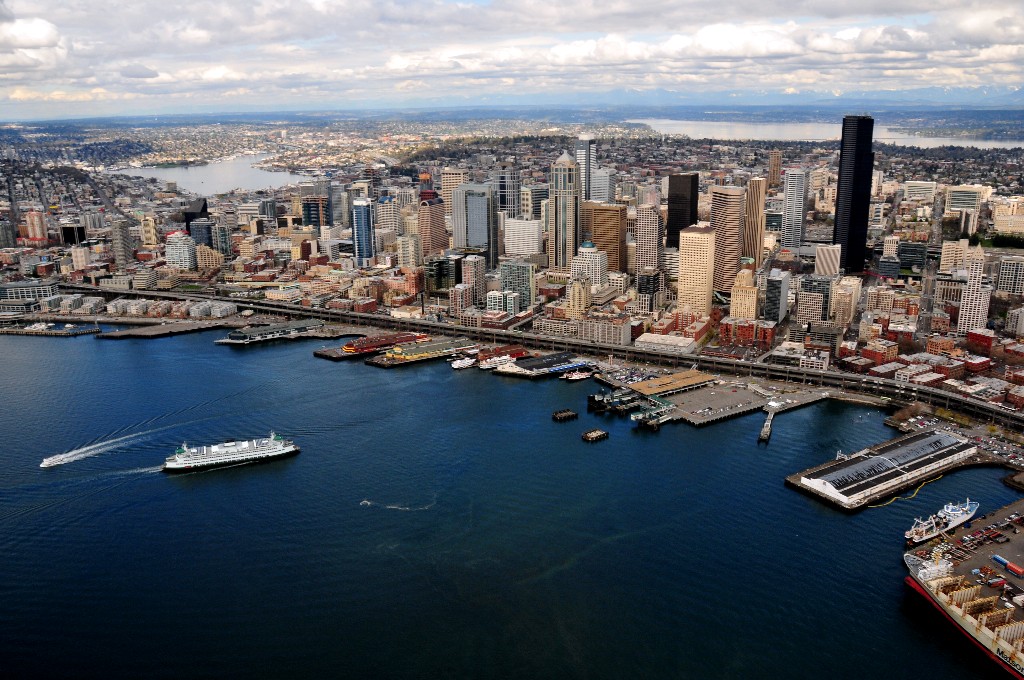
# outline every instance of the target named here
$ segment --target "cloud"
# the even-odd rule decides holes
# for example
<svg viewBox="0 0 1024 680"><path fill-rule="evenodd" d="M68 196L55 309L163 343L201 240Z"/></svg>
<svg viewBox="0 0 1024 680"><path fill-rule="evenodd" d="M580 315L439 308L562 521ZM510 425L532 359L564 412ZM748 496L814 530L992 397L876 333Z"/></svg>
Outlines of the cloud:
<svg viewBox="0 0 1024 680"><path fill-rule="evenodd" d="M858 91L963 84L1024 84L1024 19L1017 0L861 0L855 4L816 0L740 0L715 4L690 0L649 0L640 9L633 0L494 0L480 4L457 0L419 0L414 12L404 0L222 0L215 4L183 3L171 16L157 0L107 0L100 12L93 0L0 0L0 80L12 92L84 97L86 103L105 96L136 100L140 111L151 105L219 98L225 107L301 100L313 107L426 99L459 101L509 94L553 93L569 101L575 93L624 89L803 92L814 90Z"/></svg>
<svg viewBox="0 0 1024 680"><path fill-rule="evenodd" d="M120 69L120 75L126 78L141 79L149 79L159 77L159 72L137 63L133 63L125 66Z"/></svg>

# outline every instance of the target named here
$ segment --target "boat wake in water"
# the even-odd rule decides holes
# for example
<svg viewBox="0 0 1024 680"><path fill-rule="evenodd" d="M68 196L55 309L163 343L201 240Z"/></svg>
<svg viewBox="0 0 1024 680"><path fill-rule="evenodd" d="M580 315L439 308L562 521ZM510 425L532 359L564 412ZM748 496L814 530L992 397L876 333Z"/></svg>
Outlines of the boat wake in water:
<svg viewBox="0 0 1024 680"><path fill-rule="evenodd" d="M426 505L418 507L413 507L394 504L388 504L380 503L364 499L359 503L360 506L369 507L375 506L390 510L394 510L410 512L423 511L429 510L435 506L437 501L437 496L435 493L430 503Z"/></svg>

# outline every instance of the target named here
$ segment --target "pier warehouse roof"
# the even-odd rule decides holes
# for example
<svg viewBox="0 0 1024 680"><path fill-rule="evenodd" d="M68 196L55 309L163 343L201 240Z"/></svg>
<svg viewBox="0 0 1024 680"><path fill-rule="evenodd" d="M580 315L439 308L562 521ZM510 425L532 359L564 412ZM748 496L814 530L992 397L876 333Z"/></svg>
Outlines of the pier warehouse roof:
<svg viewBox="0 0 1024 680"><path fill-rule="evenodd" d="M889 490L904 487L912 480L923 480L936 471L947 467L967 458L977 451L976 446L964 438L948 432L935 430L916 433L868 448L801 478L802 484L848 508L857 507L868 500L882 496Z"/></svg>

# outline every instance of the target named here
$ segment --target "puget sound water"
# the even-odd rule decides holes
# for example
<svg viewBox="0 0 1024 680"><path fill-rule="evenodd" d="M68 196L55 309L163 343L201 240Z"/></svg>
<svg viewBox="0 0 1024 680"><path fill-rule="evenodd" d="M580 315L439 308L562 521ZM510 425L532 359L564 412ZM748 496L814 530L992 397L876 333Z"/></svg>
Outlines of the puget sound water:
<svg viewBox="0 0 1024 680"><path fill-rule="evenodd" d="M841 120L834 123L769 123L734 121L696 121L665 119L640 119L627 122L648 124L656 132L666 134L684 134L693 139L711 139L727 141L753 140L774 141L839 141L842 131ZM965 137L932 137L911 135L904 131L883 126L875 126L873 137L874 141L901 146L932 148L943 146L976 147L982 149L1005 148L1018 148L1024 146L1024 136L1019 140L982 140Z"/></svg>
<svg viewBox="0 0 1024 680"><path fill-rule="evenodd" d="M0 337L3 451L0 484L0 666L3 677L696 678L991 678L996 668L903 584L902 531L950 500L979 499L985 513L1017 499L995 468L960 471L923 487L915 498L848 516L783 486L785 475L894 436L878 410L829 401L778 416L769 445L757 444L761 413L698 429L680 424L641 434L625 419L586 413L585 401L595 382L528 382L436 363L390 370L314 359L318 339L236 348L213 345L220 331L155 340ZM162 474L158 466L183 441L200 444L264 435L272 428L300 443L303 452L292 459L176 476ZM585 445L579 434L597 425L611 433L608 441ZM75 451L77 461L42 470L43 457ZM581 412L577 421L555 424L550 413L565 407Z"/></svg>

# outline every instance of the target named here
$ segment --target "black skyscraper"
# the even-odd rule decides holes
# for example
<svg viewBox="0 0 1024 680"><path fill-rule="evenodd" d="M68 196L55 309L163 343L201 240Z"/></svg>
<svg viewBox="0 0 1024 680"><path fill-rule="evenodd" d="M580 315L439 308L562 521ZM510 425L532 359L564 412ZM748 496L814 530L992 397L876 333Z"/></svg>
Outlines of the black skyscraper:
<svg viewBox="0 0 1024 680"><path fill-rule="evenodd" d="M868 219L874 155L872 151L873 117L867 116L845 116L843 122L838 180L836 195L835 224L833 243L842 245L840 266L848 272L861 272L864 268Z"/></svg>
<svg viewBox="0 0 1024 680"><path fill-rule="evenodd" d="M697 212L699 189L699 173L670 174L669 181L667 202L666 247L673 248L679 248L679 232L697 223Z"/></svg>

